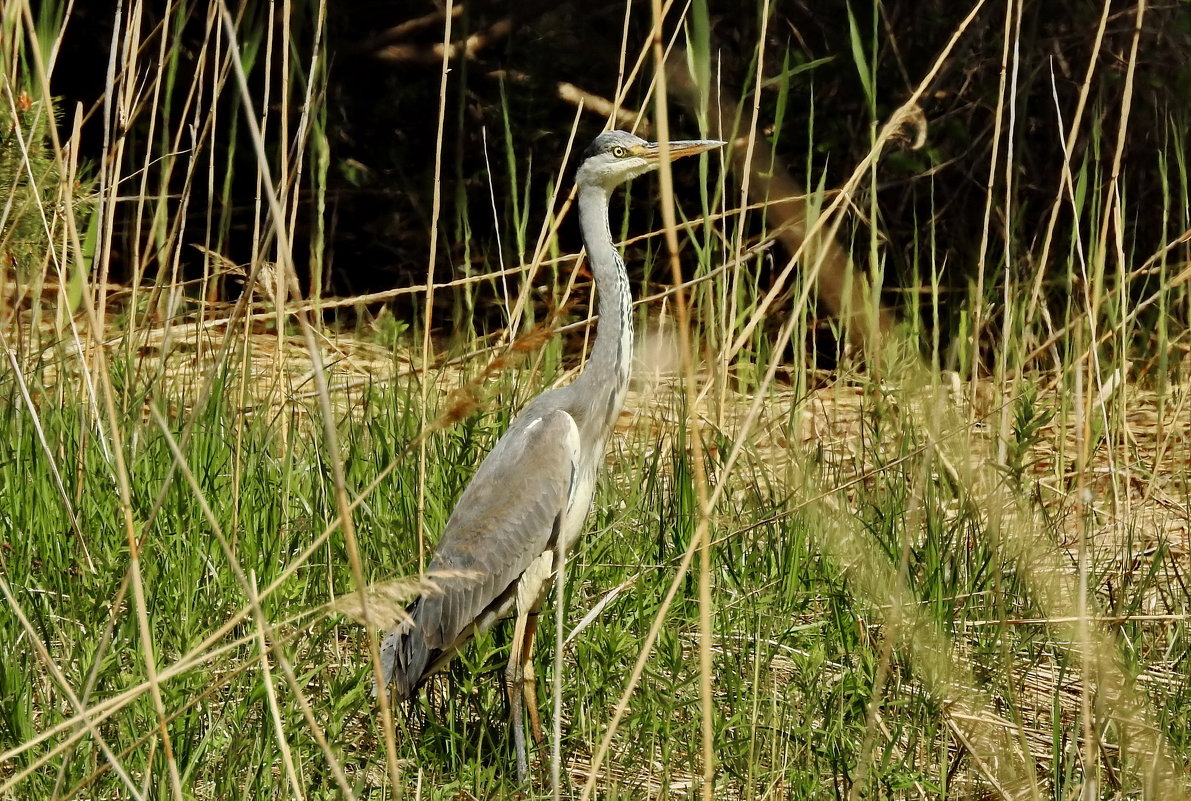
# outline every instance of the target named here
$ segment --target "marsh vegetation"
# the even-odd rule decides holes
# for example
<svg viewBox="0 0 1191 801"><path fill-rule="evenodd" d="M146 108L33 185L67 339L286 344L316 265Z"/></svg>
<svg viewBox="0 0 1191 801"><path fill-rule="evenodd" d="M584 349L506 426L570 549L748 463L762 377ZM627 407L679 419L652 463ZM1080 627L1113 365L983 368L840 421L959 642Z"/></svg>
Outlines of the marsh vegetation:
<svg viewBox="0 0 1191 801"><path fill-rule="evenodd" d="M1191 248L1191 4L1179 3L839 3L814 13L794 2L654 4L373 3L366 13L303 0L279 4L16 2L0 10L0 799L495 798L667 798L1174 799L1191 795L1191 674L1188 669ZM500 627L480 637L388 728L371 690L370 629L346 612L364 587L373 626L389 623L475 466L529 396L574 377L593 329L566 165L607 122L659 136L658 103L668 103L672 137L720 136L733 148L676 172L672 195L641 179L613 202L635 295L639 359L589 526L538 634L540 698L561 691L562 716L542 710L562 756L560 787L550 784L547 746L529 787L514 782L502 684L508 634ZM674 203L680 275L674 276L659 204Z"/></svg>

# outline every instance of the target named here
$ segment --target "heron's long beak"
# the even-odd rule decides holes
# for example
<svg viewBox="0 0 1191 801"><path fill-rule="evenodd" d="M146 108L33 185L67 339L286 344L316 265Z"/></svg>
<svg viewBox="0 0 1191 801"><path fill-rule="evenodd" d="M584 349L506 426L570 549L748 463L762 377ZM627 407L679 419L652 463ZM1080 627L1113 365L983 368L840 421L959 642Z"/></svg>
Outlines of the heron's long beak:
<svg viewBox="0 0 1191 801"><path fill-rule="evenodd" d="M668 148L669 160L673 161L686 156L694 155L724 146L727 142L719 140L680 140L668 142ZM650 161L660 161L662 154L660 143L651 143L644 154Z"/></svg>

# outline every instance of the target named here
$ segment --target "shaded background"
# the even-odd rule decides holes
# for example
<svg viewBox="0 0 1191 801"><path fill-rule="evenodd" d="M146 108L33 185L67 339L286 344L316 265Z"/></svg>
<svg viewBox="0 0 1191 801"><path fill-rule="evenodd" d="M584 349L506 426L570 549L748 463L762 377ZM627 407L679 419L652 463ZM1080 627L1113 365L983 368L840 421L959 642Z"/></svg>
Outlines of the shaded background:
<svg viewBox="0 0 1191 801"><path fill-rule="evenodd" d="M424 282L428 257L443 20L441 7L429 2L330 3L323 41L328 68L320 85L327 164L324 185L301 186L300 232L294 252L310 293L317 281L325 294L350 295ZM439 281L499 267L497 235L528 218L531 247L576 111L557 95L560 81L605 99L614 96L626 9L622 2L475 2L456 5L451 39L473 45L470 56L454 58L445 105ZM894 0L878 4L783 2L768 3L707 2L712 62L723 86L750 108L763 13L768 9L759 123L776 155L805 186L838 186L868 150L872 134L920 80L970 8L942 1ZM882 240L887 304L904 317L925 283L923 248L929 246L943 272L944 338L954 336L978 262L1002 70L1004 3L986 4L925 97L926 146L887 153L876 170L878 220L851 222L842 239L863 265L869 245L868 223L877 225ZM1062 175L1063 142L1094 47L1102 5L1077 1L1026 3L1018 42L1020 58L1012 136L1002 136L1001 147L1013 152L1012 220L993 209L986 275L986 302L996 306L1001 282L1032 277L1039 243ZM1191 2L1149 6L1145 19L1120 183L1129 211L1125 249L1142 261L1187 228L1186 165L1191 97ZM75 3L53 75L53 92L88 111L81 150L94 159L103 151L102 95L115 15L109 2ZM1084 191L1097 192L1113 156L1136 6L1112 5L1072 163L1094 178ZM215 161L232 165L224 174L195 178L190 211L197 218L208 201L221 209L227 223L213 247L239 264L250 261L254 242L255 158L242 125L234 125L219 143ZM316 36L317 3L297 2L291 20L271 19L257 3L241 8L240 41L259 46L270 26L289 25L295 66L306 67ZM206 43L209 7L193 2L167 20L184 68L215 57ZM482 328L499 323L482 289L480 301L463 307L444 294L434 318L448 331L460 314L479 314ZM1069 295L1066 247L1054 247L1048 261L1047 301L1062 307ZM283 73L259 57L248 67L258 99L270 74L271 114L276 125ZM629 64L651 29L649 5L635 1L627 18ZM140 114L125 133L131 162L148 144L148 114ZM162 119L185 115L187 97L180 91L162 97ZM1059 216L1056 243L1067 241L1073 225L1097 227L1097 221L1076 221L1066 205ZM675 101L673 131L697 135L698 123ZM223 120L240 114L237 92L225 89L217 100ZM601 130L604 119L588 112L580 121L580 146ZM647 80L637 80L624 101L631 110L642 106ZM563 251L579 250L575 224L559 231ZM633 231L652 224L647 203L636 203ZM1018 248L1006 269L1000 242L1008 229ZM201 252L184 248L184 272L201 271ZM628 260L638 282L652 260L643 252ZM504 266L517 263L518 243L503 241ZM867 93L859 60L867 59L877 81ZM290 80L291 109L298 108L305 86ZM132 264L115 263L113 276L131 281ZM151 32L164 23L147 8L144 30ZM184 178L176 169L163 182L178 191ZM655 188L641 180L630 192L644 198ZM993 192L1004 198L1004 168L999 168ZM759 237L764 220L754 214L748 236ZM778 253L762 270L780 269L786 257ZM1140 279L1129 290L1141 296L1153 288ZM219 296L235 297L237 285L225 281ZM133 237L131 212L117 227ZM678 170L679 193L693 176Z"/></svg>

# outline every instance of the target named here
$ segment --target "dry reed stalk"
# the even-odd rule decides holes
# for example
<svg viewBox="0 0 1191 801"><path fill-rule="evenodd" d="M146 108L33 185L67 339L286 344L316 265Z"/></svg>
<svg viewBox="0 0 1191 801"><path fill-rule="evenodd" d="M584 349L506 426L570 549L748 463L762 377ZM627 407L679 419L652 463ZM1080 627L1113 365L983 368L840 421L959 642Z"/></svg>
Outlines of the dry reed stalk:
<svg viewBox="0 0 1191 801"><path fill-rule="evenodd" d="M743 105L726 88L712 87L709 107L717 114L718 130L732 141L730 155L741 184L740 206L733 212L741 215L755 207L764 211L772 237L781 242L792 261L796 258L805 266L820 263L814 282L819 297L831 313L841 321L853 346L877 353L882 336L891 330L894 318L886 308L872 308L871 291L867 277L854 266L846 250L836 238L811 221L807 192L775 155L758 152L753 143L762 135L758 129L759 102L753 102L751 125L736 127L737 110ZM688 107L697 108L700 88L696 86L683 57L670 60L669 72L679 97ZM724 326L726 332L736 330L736 309L732 307ZM743 224L740 224L735 245L737 256L742 250ZM758 70L754 98L759 97L763 74Z"/></svg>

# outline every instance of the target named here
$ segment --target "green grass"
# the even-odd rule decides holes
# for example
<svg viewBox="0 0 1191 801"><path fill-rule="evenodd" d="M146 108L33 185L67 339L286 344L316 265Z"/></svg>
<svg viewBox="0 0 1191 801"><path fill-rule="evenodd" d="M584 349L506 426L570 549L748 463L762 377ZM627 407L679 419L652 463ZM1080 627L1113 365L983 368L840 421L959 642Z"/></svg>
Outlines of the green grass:
<svg viewBox="0 0 1191 801"><path fill-rule="evenodd" d="M864 795L974 798L982 781L947 728L949 700L928 675L936 658L970 673L1008 721L1053 732L1055 753L1041 765L1051 777L1079 776L1070 674L1047 691L1024 681L1030 670L1079 672L1045 623L993 626L988 621L1045 617L1048 612L1010 554L992 539L983 513L937 476L914 416L882 396L866 396L856 409L864 423L850 441L867 465L809 459L781 475L770 454L737 475L713 522L715 749L719 792L734 797L826 798L845 795L854 780ZM245 571L263 587L282 580L261 605L357 796L387 785L362 629L325 607L353 587L340 534L297 559L335 516L333 480L312 419L298 407L236 409L233 379L200 408L170 416L175 437L194 418L186 463ZM129 774L147 782L150 797L168 797L167 773L144 683L142 642L130 603L110 608L128 568L128 548L109 462L95 441L82 442L91 418L75 398L38 406L38 420L50 443L95 569L72 531L30 416L10 380L5 386L0 476L8 532L1 563L13 611L20 608L69 685L91 706L137 687L137 695L98 728ZM204 641L248 602L185 480L166 481L171 459L163 433L136 407L123 420L151 632L159 671L194 653L210 658L161 684L174 753L187 795L213 798L285 795L287 786L251 616L204 645ZM663 398L641 408L646 417L616 443L588 536L570 564L566 620L570 629L612 588L631 581L563 653L562 753L576 776L607 730L609 715L699 521L684 438L668 422L683 411ZM477 640L403 719L397 744L407 790L421 782L422 797L499 796L513 792L501 681L506 633L499 629ZM698 585L692 575L681 584L613 745L600 795L688 797L699 774ZM410 379L394 379L349 392L339 427L348 489L354 496L393 462L396 466L355 514L362 556L371 582L411 572L417 560L412 487L419 471L407 450L419 428ZM8 778L50 752L55 756L7 792L14 797L124 797L91 736L61 754L66 731L26 750L21 746L74 714L13 614L2 622L5 747L23 749L3 763ZM510 419L499 398L520 394L556 370L548 363L536 379L514 370L483 386L481 411L428 439L427 531L434 537L478 459ZM1186 682L1170 672L1188 644L1180 620L1131 623L1117 630L1122 674L1151 679L1140 687L1173 745L1185 740ZM306 797L339 797L327 763L271 656L271 673L283 730ZM898 576L928 637L954 645L951 653L923 654L889 616L873 576ZM1158 575L1179 563L1161 549L1130 568L1114 615L1149 612ZM545 699L555 675L553 616L544 616L537 650ZM1143 774L1125 757L1111 757L1126 797L1139 793ZM726 428L708 458L716 474L734 440ZM1092 583L1112 582L1121 566L1106 557ZM33 396L49 400L67 387L32 385ZM1047 795L1065 796L1058 778L1045 781ZM151 523L147 514L165 486L164 503Z"/></svg>
<svg viewBox="0 0 1191 801"><path fill-rule="evenodd" d="M1080 130L1090 144L1069 166L1073 185L1045 265L1032 261L1043 233L1023 226L1006 120L990 133L1000 145L985 200L992 225L960 265L935 237L953 208L935 205L933 179L918 176L942 156L909 149L851 163L834 182L818 151L847 152L815 76L834 60L758 48L739 86L741 134L808 191L802 210L879 282L901 250L910 272L902 320L879 355L814 350L847 327L817 314L812 252L788 277L772 216L742 206L740 175L712 158L676 167L699 185L676 198L692 319L699 407L691 408L675 379L650 376L651 350L609 455L585 539L570 559L563 606L564 650L556 649L557 592L541 622L536 653L544 723L563 753L562 797L581 798L605 740L611 745L590 786L598 798L955 798L1175 798L1189 795L1191 689L1187 663L1188 384L1185 232L1191 209L1180 112L1158 121L1159 208L1108 191L1118 120L1102 108ZM465 98L447 115L461 139L440 154L457 180L440 216L438 280L475 279L439 292L434 315L466 315L469 325L434 329L437 360L421 371L422 302L318 323L337 450L332 451L295 304L276 312L260 291L249 328L229 304L206 303L239 240L229 209L249 117L230 78L226 108L205 108L196 158L173 153L190 124L143 95L132 105L160 128L121 158L114 150L62 203L41 181L80 172L53 159L33 40L51 41L57 18L47 13L35 38L8 12L0 16L0 50L22 73L4 84L4 110L27 91L33 105L0 123L33 138L28 154L0 141L0 179L9 198L0 235L0 591L0 798L454 798L551 797L548 747L528 787L515 782L502 681L510 634L503 625L475 639L408 709L395 709L395 753L388 753L363 627L338 609L355 594L354 556L369 586L417 573L420 537L432 546L475 467L528 397L572 375L584 345L586 310L589 289L550 230L565 206L566 178L541 176L502 83L498 130L486 129L491 183L464 185ZM315 225L281 221L297 252L311 251L312 298L324 301L328 176L336 169L333 124L324 106L328 62L311 65L312 39L246 19L247 69L291 90L272 101L258 158L314 196ZM671 280L650 182L637 181L611 225L625 239L637 297L657 295ZM885 146L885 32L853 3L841 63L863 93L865 141ZM916 175L915 239L893 244L875 184L888 166ZM156 38L111 87L185 94L193 85L176 60L149 69ZM133 294L95 293L105 262L127 249L147 271ZM674 349L674 299L664 295L638 308L638 331ZM252 217L254 267L288 263L263 200ZM708 4L694 3L687 49L703 75L716 71ZM1142 253L1110 221L1159 217L1164 249ZM199 242L209 249L201 284L185 284L170 271ZM701 608L701 533L710 544L711 609ZM704 787L703 721L711 720L715 787ZM103 224L113 207L141 220L113 239ZM764 103L773 134L761 137L750 118L754 90ZM312 129L282 128L285 104L310 115ZM339 493L353 504L354 542L339 525ZM715 503L701 510L696 447ZM701 698L701 663L710 654L711 701ZM780 162L795 141L808 155L804 166ZM512 349L495 339L522 310ZM488 274L517 263L536 269L495 279ZM229 65L203 62L197 86ZM563 701L560 721L549 703L557 680ZM91 343L113 337L100 362Z"/></svg>

